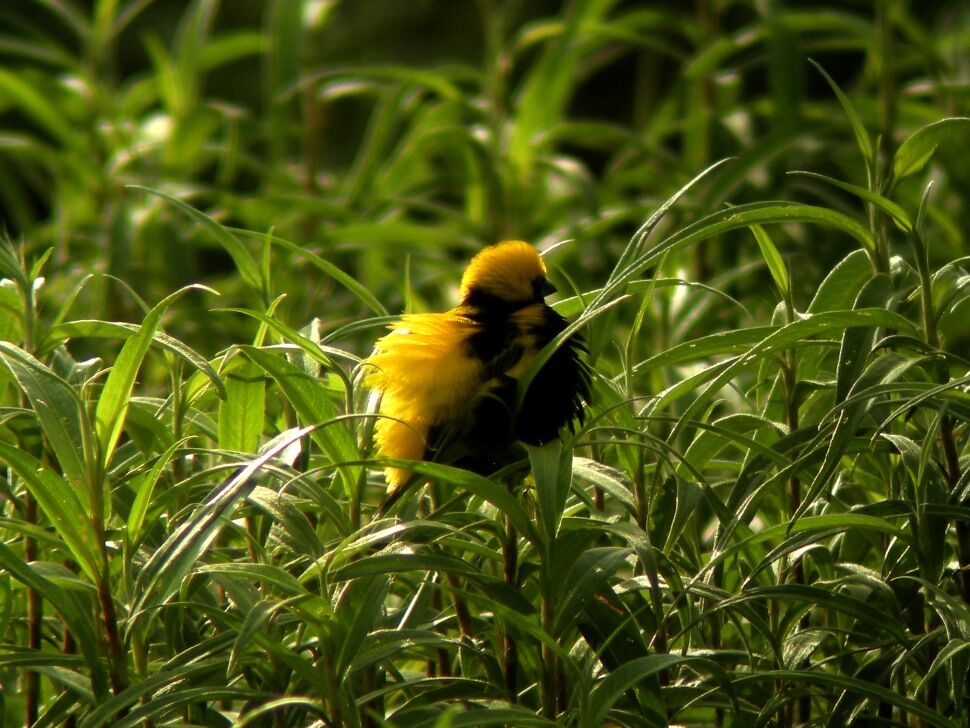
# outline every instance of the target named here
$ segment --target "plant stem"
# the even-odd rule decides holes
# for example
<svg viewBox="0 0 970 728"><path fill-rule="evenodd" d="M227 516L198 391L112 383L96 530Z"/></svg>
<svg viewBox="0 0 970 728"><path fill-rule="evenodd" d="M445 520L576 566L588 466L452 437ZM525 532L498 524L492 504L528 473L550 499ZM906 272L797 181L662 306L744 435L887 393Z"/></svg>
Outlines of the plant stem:
<svg viewBox="0 0 970 728"><path fill-rule="evenodd" d="M946 478L951 492L956 488L961 479L962 473L953 428L953 420L951 416L945 414L941 420L940 431L941 442L946 464ZM960 578L961 594L965 604L970 605L970 526L965 519L956 520L957 546L957 555L960 568Z"/></svg>
<svg viewBox="0 0 970 728"><path fill-rule="evenodd" d="M505 686L509 701L513 704L517 702L517 686L518 654L517 645L508 628L506 628L503 635L504 649ZM517 533L510 520L506 516L506 539L503 544L504 574L506 583L513 589L518 589L518 552Z"/></svg>
<svg viewBox="0 0 970 728"><path fill-rule="evenodd" d="M461 589L461 583L453 573L445 573L445 579L451 591L452 602L461 637L470 641L474 633L470 613L466 604L460 593ZM440 488L433 484L429 491L432 507L436 511L440 506L441 500L439 492ZM446 671L441 674L448 674L450 670L449 660L446 651L442 649L439 653L439 660Z"/></svg>
<svg viewBox="0 0 970 728"><path fill-rule="evenodd" d="M134 630L131 637L130 646L132 656L133 668L138 677L143 680L149 676L148 655L142 636L138 630ZM140 699L140 705L144 707L148 706L152 699L150 694L143 694ZM146 718L143 724L146 728L154 728L154 720L150 718Z"/></svg>
<svg viewBox="0 0 970 728"><path fill-rule="evenodd" d="M543 644L542 648L543 676L542 707L544 718L555 720L556 714L556 698L559 682L559 669L557 657L554 651L550 646ZM553 638L554 618L554 608L549 597L545 595L542 600L541 609L541 617L543 629L549 637Z"/></svg>
<svg viewBox="0 0 970 728"><path fill-rule="evenodd" d="M39 593L31 588L28 592L27 616L28 620L28 645L31 650L39 652L41 645L43 613L43 602ZM31 670L26 670L24 674L25 707L26 717L26 726L30 727L37 721L39 713L39 701L40 693L39 674ZM24 499L25 505L25 521L29 524L37 524L37 503L29 493L25 493ZM24 537L25 560L29 563L35 561L38 557L36 540L31 537Z"/></svg>
<svg viewBox="0 0 970 728"><path fill-rule="evenodd" d="M471 621L471 616L466 604L460 593L461 585L457 577L453 574L446 574L446 579L452 592L452 601L461 637L471 640L474 633Z"/></svg>
<svg viewBox="0 0 970 728"><path fill-rule="evenodd" d="M98 584L98 595L101 607L101 618L108 644L109 652L109 678L113 694L118 695L127 687L126 665L126 658L118 630L118 624L113 599L107 579L107 575L103 575Z"/></svg>
<svg viewBox="0 0 970 728"><path fill-rule="evenodd" d="M61 650L62 654L69 655L76 654L77 650L77 645L71 632L65 628L63 634L63 638ZM77 724L77 715L71 715L64 722L64 728L76 728Z"/></svg>
<svg viewBox="0 0 970 728"><path fill-rule="evenodd" d="M26 284L21 289L24 305L22 324L23 328L23 345L26 351L34 354L35 340L36 302L34 296L33 282L26 278L27 265L21 248L18 255L20 267L24 272ZM40 594L32 589L28 589L27 619L28 645L31 650L39 651L41 647L43 614L43 601ZM37 721L39 714L40 689L39 673L26 669L24 676L26 726L31 726ZM30 492L25 490L24 495L24 519L30 525L38 525L38 515L37 504ZM38 560L37 540L30 536L25 536L24 541L25 560L30 563ZM22 392L19 398L21 407L28 408L27 396Z"/></svg>
<svg viewBox="0 0 970 728"><path fill-rule="evenodd" d="M879 78L879 102L882 149L886 159L891 159L894 152L894 144L893 137L895 128L897 91L895 87L895 75L893 63L894 46L891 20L888 16L890 6L896 0L877 0L875 11L876 33L876 51L875 56L881 63Z"/></svg>
<svg viewBox="0 0 970 728"><path fill-rule="evenodd" d="M325 644L323 666L327 692L327 701L330 713L330 724L334 726L342 726L343 724L339 693L336 676L336 666L334 662L333 649L333 644Z"/></svg>
<svg viewBox="0 0 970 728"><path fill-rule="evenodd" d="M798 361L794 350L788 350L785 354L785 363L782 368L785 386L787 424L789 433L797 432L800 425L799 411L796 390L798 375ZM789 519L794 518L802 505L801 481L797 475L792 475L789 481L790 510ZM811 710L811 698L806 696L798 699L793 708L793 719L796 724L809 722ZM805 583L804 563L801 558L796 558L792 566L792 581L800 586ZM810 619L807 613L799 619L799 630L807 630L810 626ZM787 303L789 321L794 321L794 310L790 300ZM800 664L799 668L809 667L807 658ZM796 449L792 454L792 462L798 458L799 453Z"/></svg>
<svg viewBox="0 0 970 728"><path fill-rule="evenodd" d="M644 475L645 464L643 451L640 447L635 450L636 464L633 487L636 507L636 519L638 527L643 531L647 533L647 528L649 516L649 508L648 497ZM659 470L659 465L655 472L655 486Z"/></svg>
<svg viewBox="0 0 970 728"><path fill-rule="evenodd" d="M960 468L960 457L957 451L956 440L953 433L953 418L944 414L940 424L940 437L943 447L943 456L946 461L946 478L951 492L956 488L962 476L962 472ZM958 519L956 523L957 537L957 561L960 566L960 594L963 598L963 604L970 605L970 523L963 519ZM970 695L970 674L964 677L964 694ZM968 504L965 501L958 505L964 506Z"/></svg>

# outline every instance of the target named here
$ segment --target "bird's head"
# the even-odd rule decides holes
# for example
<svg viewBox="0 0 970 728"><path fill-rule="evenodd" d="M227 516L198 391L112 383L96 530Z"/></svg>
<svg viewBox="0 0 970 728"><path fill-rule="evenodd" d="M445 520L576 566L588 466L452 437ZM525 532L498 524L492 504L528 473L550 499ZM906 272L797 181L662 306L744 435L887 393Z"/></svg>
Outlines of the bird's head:
<svg viewBox="0 0 970 728"><path fill-rule="evenodd" d="M546 277L546 267L536 250L530 244L520 241L506 241L483 249L471 260L464 273L461 284L461 301L469 304L477 295L496 298L507 304L526 304L540 302L548 295L556 290Z"/></svg>

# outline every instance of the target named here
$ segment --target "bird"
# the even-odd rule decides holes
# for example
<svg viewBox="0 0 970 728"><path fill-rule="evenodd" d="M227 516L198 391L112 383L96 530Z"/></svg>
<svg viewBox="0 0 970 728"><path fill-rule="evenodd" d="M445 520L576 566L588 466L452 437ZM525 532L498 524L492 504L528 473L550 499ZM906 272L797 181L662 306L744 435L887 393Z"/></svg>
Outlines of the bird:
<svg viewBox="0 0 970 728"><path fill-rule="evenodd" d="M541 349L565 329L568 322L544 301L556 289L548 279L546 266L534 246L517 239L485 247L470 260L461 278L459 305L445 312L403 314L375 344L374 353L365 360L364 386L381 397L374 434L377 455L382 458L442 462L486 475L509 463L514 441L538 446L559 437L561 428L584 422L584 407L590 400L591 371L580 355L587 350L580 335L573 334L563 342L532 379L516 412L517 384ZM392 466L385 469L388 498L400 493L413 474L406 468Z"/></svg>

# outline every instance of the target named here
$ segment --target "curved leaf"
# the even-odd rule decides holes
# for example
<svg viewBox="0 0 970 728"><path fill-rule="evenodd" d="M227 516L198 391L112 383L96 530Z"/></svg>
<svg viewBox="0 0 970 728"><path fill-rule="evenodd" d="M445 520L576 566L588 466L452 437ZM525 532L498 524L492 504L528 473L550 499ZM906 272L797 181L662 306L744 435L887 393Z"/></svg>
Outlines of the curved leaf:
<svg viewBox="0 0 970 728"><path fill-rule="evenodd" d="M894 184L906 177L919 172L932 156L939 144L949 137L959 134L970 135L970 118L962 117L952 117L935 122L921 128L908 137L897 149L893 163Z"/></svg>

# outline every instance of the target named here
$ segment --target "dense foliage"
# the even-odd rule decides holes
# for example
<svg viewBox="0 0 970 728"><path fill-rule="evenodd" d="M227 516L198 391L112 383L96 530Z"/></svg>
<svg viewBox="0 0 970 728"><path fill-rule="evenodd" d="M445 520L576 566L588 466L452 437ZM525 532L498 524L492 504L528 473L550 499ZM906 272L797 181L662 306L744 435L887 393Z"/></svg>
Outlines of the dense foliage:
<svg viewBox="0 0 970 728"><path fill-rule="evenodd" d="M0 6L0 210L7 233L0 249L0 706L7 725L512 726L738 726L849 725L970 726L970 329L970 164L970 9L965 2L700 0L694 3L573 1L218 0L16 0ZM596 381L585 427L562 442L522 451L531 473L512 467L490 479L434 463L418 466L429 481L382 513L382 471L370 454L368 406L356 366L396 312L451 306L464 262L483 244L522 238L541 247L561 295L555 307L585 336Z"/></svg>

